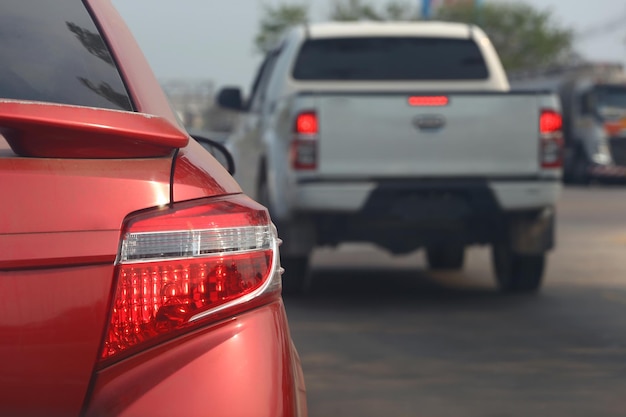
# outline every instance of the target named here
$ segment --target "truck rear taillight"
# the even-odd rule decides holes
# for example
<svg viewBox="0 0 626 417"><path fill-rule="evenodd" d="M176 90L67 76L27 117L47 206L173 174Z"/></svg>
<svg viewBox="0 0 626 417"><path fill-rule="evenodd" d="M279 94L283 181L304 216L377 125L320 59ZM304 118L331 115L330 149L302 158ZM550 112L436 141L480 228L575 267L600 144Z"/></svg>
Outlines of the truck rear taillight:
<svg viewBox="0 0 626 417"><path fill-rule="evenodd" d="M540 142L540 161L541 167L546 169L561 168L563 163L563 147L564 143L562 131L563 120L561 114L553 110L542 110L540 116L539 122Z"/></svg>
<svg viewBox="0 0 626 417"><path fill-rule="evenodd" d="M280 294L280 279L276 264L277 256L275 231L264 208L243 196L178 204L172 207L137 214L128 219L125 225L116 270L116 282L101 360L106 363L116 360L207 324L257 306Z"/></svg>
<svg viewBox="0 0 626 417"><path fill-rule="evenodd" d="M296 118L294 126L294 136L291 145L291 156L292 168L298 170L313 170L317 168L317 154L319 127L317 114L313 111L308 111L300 113Z"/></svg>

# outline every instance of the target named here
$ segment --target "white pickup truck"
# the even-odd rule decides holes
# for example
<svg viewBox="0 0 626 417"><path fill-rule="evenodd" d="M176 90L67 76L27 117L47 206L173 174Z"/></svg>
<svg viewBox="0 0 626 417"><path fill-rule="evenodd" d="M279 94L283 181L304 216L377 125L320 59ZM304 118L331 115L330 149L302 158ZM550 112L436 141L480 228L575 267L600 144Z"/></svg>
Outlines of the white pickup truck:
<svg viewBox="0 0 626 417"><path fill-rule="evenodd" d="M240 122L227 143L236 160L237 178L245 192L267 205L284 241L281 251L285 271L284 292L298 292L305 289L308 260L314 247L351 242L372 242L397 255L424 248L430 268L461 269L467 245L491 244L496 282L504 292L534 292L540 287L547 252L554 247L555 204L560 190L562 151L561 117L558 97L546 92L510 92L507 78L492 44L480 28L466 24L435 22L401 23L358 23L317 23L291 30L277 48L268 53L255 79L249 100L244 102L240 88L224 88L216 99L221 106L242 111Z"/></svg>

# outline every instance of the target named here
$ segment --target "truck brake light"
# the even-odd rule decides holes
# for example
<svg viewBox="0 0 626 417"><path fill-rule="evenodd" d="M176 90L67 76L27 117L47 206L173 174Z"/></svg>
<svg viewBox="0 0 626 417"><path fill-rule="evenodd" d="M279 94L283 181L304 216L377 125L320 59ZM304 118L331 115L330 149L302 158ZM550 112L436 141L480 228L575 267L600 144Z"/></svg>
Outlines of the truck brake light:
<svg viewBox="0 0 626 417"><path fill-rule="evenodd" d="M294 136L291 145L291 158L292 168L298 170L313 170L317 168L317 154L319 127L317 113L314 111L305 111L298 114L295 120L294 129Z"/></svg>
<svg viewBox="0 0 626 417"><path fill-rule="evenodd" d="M134 215L126 221L116 267L116 280L109 321L100 358L101 364L105 365L199 327L231 316L239 312L255 307L280 293L280 275L277 271L277 239L266 209L244 196L226 198L196 201Z"/></svg>
<svg viewBox="0 0 626 417"><path fill-rule="evenodd" d="M447 106L449 103L449 98L446 96L412 96L408 98L408 102L410 106L421 107L438 107Z"/></svg>
<svg viewBox="0 0 626 417"><path fill-rule="evenodd" d="M540 142L540 162L542 168L547 169L561 168L563 163L563 151L564 141L562 131L563 122L562 115L558 112L548 109L543 109L540 114L539 124Z"/></svg>

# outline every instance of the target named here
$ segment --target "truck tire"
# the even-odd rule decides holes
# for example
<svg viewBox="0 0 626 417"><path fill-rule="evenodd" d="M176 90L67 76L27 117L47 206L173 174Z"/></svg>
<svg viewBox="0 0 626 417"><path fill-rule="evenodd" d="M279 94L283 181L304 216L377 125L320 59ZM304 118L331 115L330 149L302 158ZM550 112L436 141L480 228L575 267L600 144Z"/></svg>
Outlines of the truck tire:
<svg viewBox="0 0 626 417"><path fill-rule="evenodd" d="M500 291L507 293L534 293L538 291L542 283L543 274L545 265L546 253L533 255L522 255L514 253L510 248L505 245L499 245L497 244L492 247L492 259L496 280Z"/></svg>
<svg viewBox="0 0 626 417"><path fill-rule="evenodd" d="M435 246L428 246L426 249L426 256L429 267L436 270L441 269L459 270L463 267L465 255L465 247L462 245L439 245Z"/></svg>
<svg viewBox="0 0 626 417"><path fill-rule="evenodd" d="M308 269L308 257L302 256L287 256L281 255L281 265L285 270L282 276L282 291L284 295L300 295L304 293L308 290L308 286L309 280L307 279Z"/></svg>

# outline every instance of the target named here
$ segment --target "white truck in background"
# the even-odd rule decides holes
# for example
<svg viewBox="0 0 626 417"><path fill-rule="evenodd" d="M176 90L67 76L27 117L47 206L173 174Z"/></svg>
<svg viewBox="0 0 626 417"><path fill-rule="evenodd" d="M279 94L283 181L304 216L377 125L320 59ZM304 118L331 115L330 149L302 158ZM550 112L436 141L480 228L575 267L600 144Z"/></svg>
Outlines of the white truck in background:
<svg viewBox="0 0 626 417"><path fill-rule="evenodd" d="M277 48L268 53L255 78L250 98L244 102L240 88L224 88L216 100L223 107L241 111L240 122L227 143L236 161L236 178L246 192L268 207L284 242L280 255L286 271L283 282L285 292L300 293L307 285L306 274L309 257L315 247L350 242L371 242L397 255L424 248L430 268L462 269L466 247L475 244L491 244L496 282L506 292L534 292L541 286L546 255L554 246L555 203L560 190L562 138L559 100L555 94L534 91L510 92L507 78L492 44L480 28L466 24L435 22L395 23L319 23L292 29Z"/></svg>

